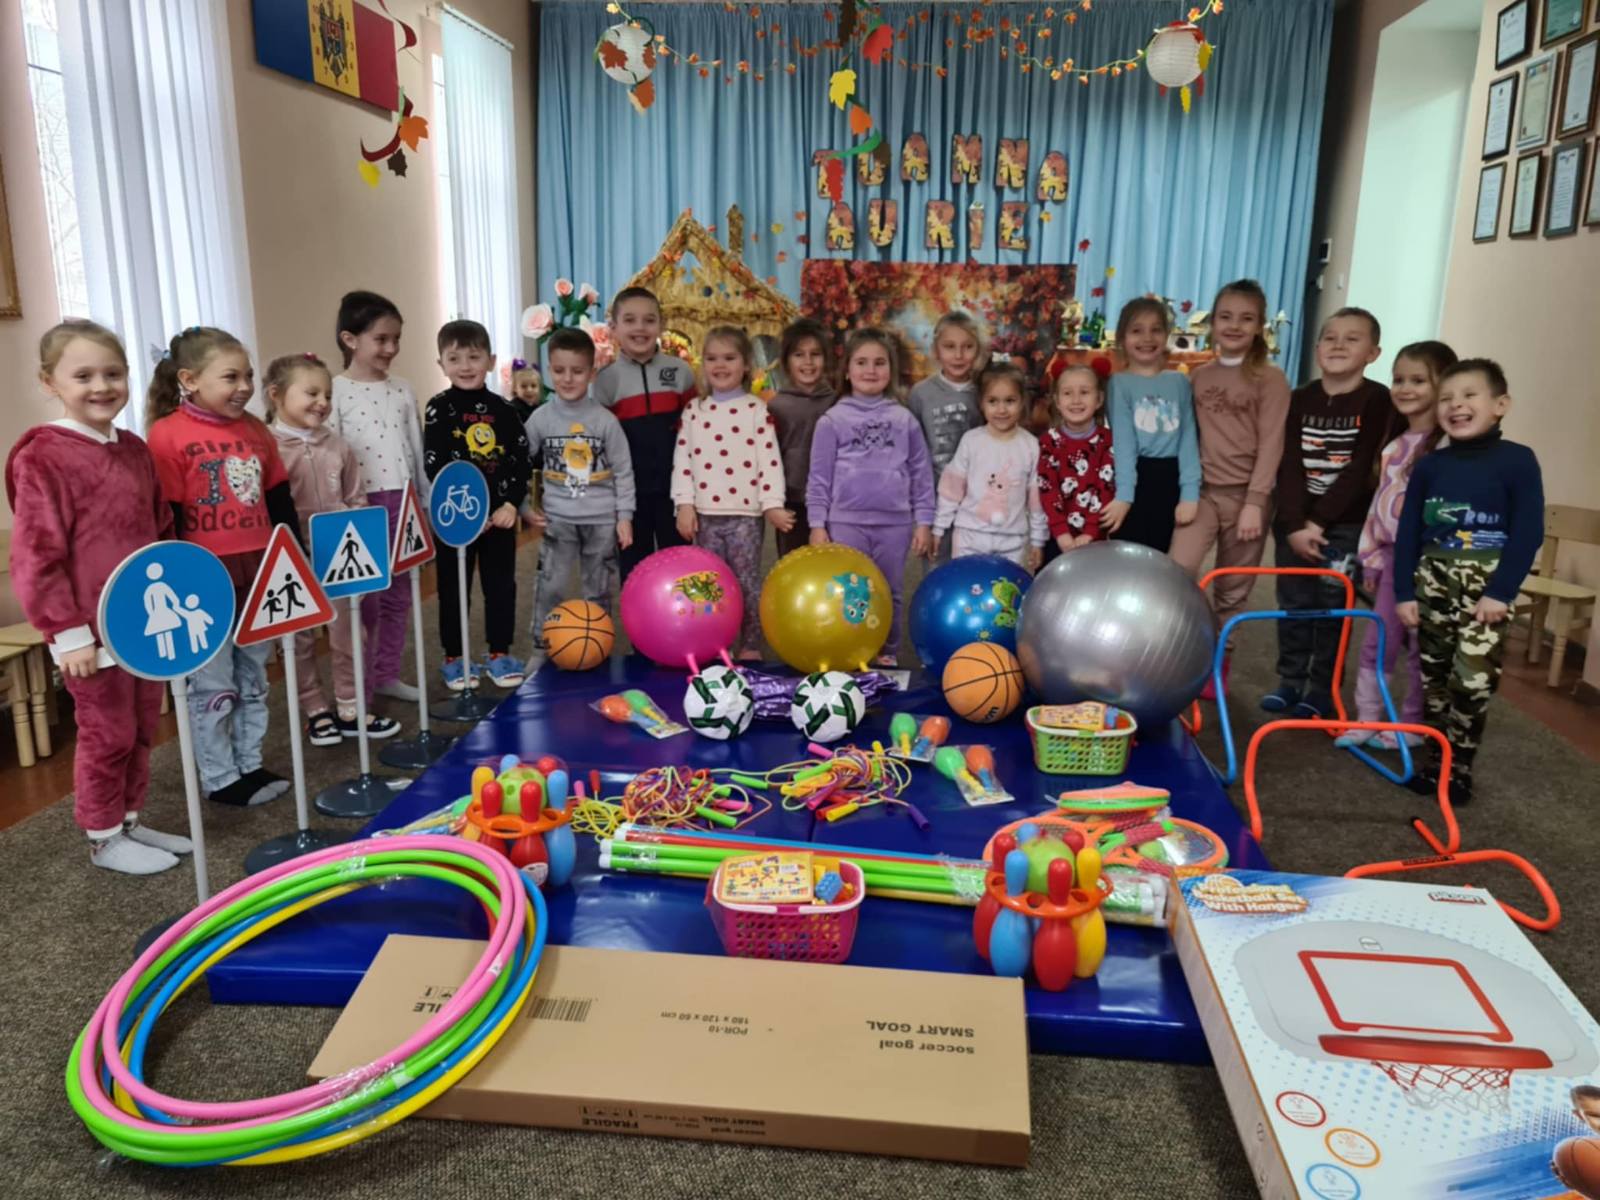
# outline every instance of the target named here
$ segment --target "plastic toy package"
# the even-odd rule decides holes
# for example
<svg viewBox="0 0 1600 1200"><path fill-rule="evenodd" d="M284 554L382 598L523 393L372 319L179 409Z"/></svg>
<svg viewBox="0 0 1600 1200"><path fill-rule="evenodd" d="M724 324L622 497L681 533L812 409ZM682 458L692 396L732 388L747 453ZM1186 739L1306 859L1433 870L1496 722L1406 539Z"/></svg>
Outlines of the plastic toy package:
<svg viewBox="0 0 1600 1200"><path fill-rule="evenodd" d="M593 702L589 707L609 720L619 724L632 723L659 740L690 732L686 727L670 720L648 694L639 689L629 689L624 692L605 696Z"/></svg>
<svg viewBox="0 0 1600 1200"><path fill-rule="evenodd" d="M992 747L981 744L960 746L944 746L935 751L932 762L936 770L956 784L969 808L1013 802L1015 797L1005 789L997 774Z"/></svg>
<svg viewBox="0 0 1600 1200"><path fill-rule="evenodd" d="M885 748L890 755L909 761L923 763L932 763L939 748L943 746L950 734L950 717L941 714L900 712L892 716L889 727L889 745Z"/></svg>

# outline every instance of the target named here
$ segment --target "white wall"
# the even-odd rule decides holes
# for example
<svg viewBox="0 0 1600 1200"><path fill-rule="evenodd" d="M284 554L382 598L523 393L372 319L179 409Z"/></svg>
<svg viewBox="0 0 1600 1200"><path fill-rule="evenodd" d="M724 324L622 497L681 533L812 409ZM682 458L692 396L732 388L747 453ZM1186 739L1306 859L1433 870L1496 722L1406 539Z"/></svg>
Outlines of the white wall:
<svg viewBox="0 0 1600 1200"><path fill-rule="evenodd" d="M1384 354L1368 373L1375 379L1388 380L1394 353L1407 342L1437 337L1454 224L1463 135L1478 49L1478 30L1439 29L1439 6L1460 9L1462 0L1430 0L1385 29L1380 40L1363 163L1346 302L1372 310L1382 322ZM1471 18L1476 22L1479 6L1471 3Z"/></svg>

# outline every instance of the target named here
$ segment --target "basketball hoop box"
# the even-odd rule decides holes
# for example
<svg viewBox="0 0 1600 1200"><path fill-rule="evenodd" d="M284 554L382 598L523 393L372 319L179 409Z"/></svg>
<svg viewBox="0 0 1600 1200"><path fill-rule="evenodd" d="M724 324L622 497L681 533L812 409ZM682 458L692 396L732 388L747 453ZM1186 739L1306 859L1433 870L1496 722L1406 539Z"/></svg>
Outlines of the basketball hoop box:
<svg viewBox="0 0 1600 1200"><path fill-rule="evenodd" d="M1419 1200L1526 1200L1577 1195L1551 1170L1556 1148L1569 1139L1600 1138L1600 1091L1585 1105L1574 1100L1573 1087L1600 1087L1600 1028L1511 919L1479 889L1252 871L1228 871L1183 879L1171 933L1232 1113L1262 1197L1317 1200ZM1574 1109L1593 1110L1594 1129Z"/></svg>

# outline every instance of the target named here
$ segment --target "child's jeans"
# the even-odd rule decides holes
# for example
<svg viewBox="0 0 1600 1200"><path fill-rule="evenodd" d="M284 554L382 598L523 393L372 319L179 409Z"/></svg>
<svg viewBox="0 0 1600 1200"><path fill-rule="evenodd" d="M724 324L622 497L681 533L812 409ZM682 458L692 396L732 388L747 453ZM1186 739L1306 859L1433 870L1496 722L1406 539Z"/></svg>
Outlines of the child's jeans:
<svg viewBox="0 0 1600 1200"><path fill-rule="evenodd" d="M1277 672L1281 686L1323 700L1331 696L1333 672L1339 643L1341 622L1330 619L1307 620L1279 619ZM1284 528L1275 531L1277 567L1323 567L1341 571L1349 577L1353 571L1360 530L1359 524L1333 525L1325 530L1324 562L1307 563L1290 548ZM1335 609L1345 607L1346 597L1342 582L1330 576L1286 576L1277 576L1276 591L1279 608L1290 611L1301 609Z"/></svg>
<svg viewBox="0 0 1600 1200"><path fill-rule="evenodd" d="M543 626L555 607L566 600L580 598L593 602L609 613L617 565L618 548L615 521L610 519L598 524L578 524L558 519L548 519L541 539L533 613L533 636L536 645L543 646ZM573 574L577 573L577 590L573 591Z"/></svg>
<svg viewBox="0 0 1600 1200"><path fill-rule="evenodd" d="M1379 665L1377 649L1378 636L1370 621L1359 622L1365 629L1355 690L1356 713L1359 720L1369 722L1386 720L1378 681L1380 668L1386 677L1391 673L1403 649L1407 658L1408 684L1405 698L1398 712L1402 722L1418 723L1422 720L1424 690L1417 633L1401 624L1395 611L1393 547L1382 550L1382 564L1367 572L1369 580L1375 578L1372 610L1381 620L1385 639L1385 660Z"/></svg>
<svg viewBox="0 0 1600 1200"><path fill-rule="evenodd" d="M219 653L202 669L189 676L187 701L197 767L203 791L210 795L262 766L261 745L268 727L267 690L267 663L273 648L272 641L239 648L229 636Z"/></svg>

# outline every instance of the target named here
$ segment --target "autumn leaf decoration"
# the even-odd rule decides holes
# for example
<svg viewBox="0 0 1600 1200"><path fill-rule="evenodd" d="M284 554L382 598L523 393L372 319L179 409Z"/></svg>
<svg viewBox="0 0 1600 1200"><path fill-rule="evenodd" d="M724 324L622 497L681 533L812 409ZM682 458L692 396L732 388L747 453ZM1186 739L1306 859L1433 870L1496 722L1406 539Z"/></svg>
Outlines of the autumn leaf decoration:
<svg viewBox="0 0 1600 1200"><path fill-rule="evenodd" d="M847 113L851 136L861 139L848 150L837 152L824 163L825 185L829 198L836 203L842 199L844 178L844 159L877 152L882 144L882 132L875 128L872 115L857 99L858 74L853 67L841 66L830 75L828 87L828 100L833 106ZM841 25L841 41L848 46L856 32L858 24L863 31L860 44L860 56L863 61L880 66L888 63L894 40L894 29L884 20L876 7L858 6L851 2L846 7Z"/></svg>
<svg viewBox="0 0 1600 1200"><path fill-rule="evenodd" d="M415 114L413 103L401 88L400 92L401 106L395 117L395 125L390 138L378 149L369 149L363 140L360 145L361 160L357 165L362 179L371 187L377 187L380 175L376 165L381 162L396 176L403 177L407 175L408 163L403 145L416 153L420 141L429 135L427 119Z"/></svg>

